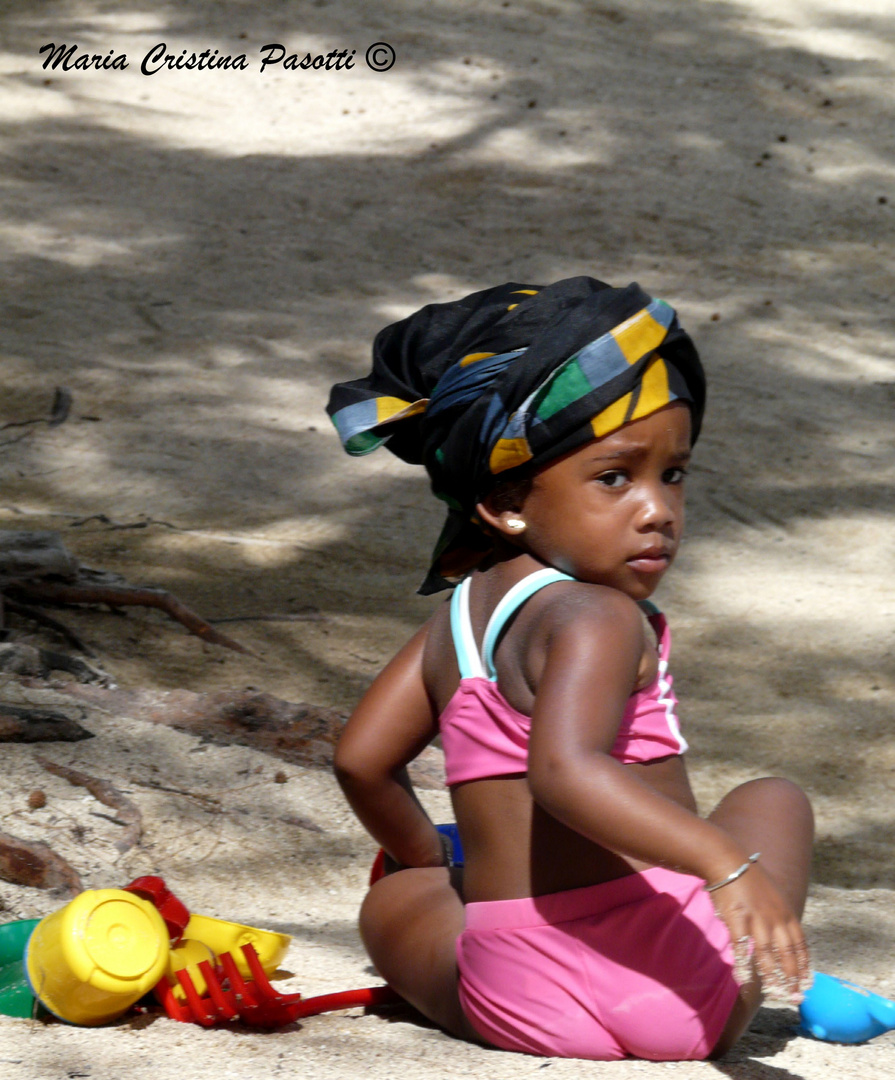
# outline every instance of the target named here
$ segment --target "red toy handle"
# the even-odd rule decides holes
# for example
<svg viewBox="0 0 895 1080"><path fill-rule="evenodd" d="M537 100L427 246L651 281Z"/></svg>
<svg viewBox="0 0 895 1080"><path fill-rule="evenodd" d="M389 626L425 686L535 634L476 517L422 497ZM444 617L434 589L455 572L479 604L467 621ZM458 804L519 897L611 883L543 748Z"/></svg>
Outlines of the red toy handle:
<svg viewBox="0 0 895 1080"><path fill-rule="evenodd" d="M402 1003L403 999L391 987L383 985L322 995L302 1000L299 1017L306 1017L330 1011L355 1007L375 1007Z"/></svg>
<svg viewBox="0 0 895 1080"><path fill-rule="evenodd" d="M371 868L369 883L370 887L385 875L385 860L386 856L384 850L380 848L375 858Z"/></svg>
<svg viewBox="0 0 895 1080"><path fill-rule="evenodd" d="M182 902L170 891L162 878L157 876L144 876L136 879L123 888L152 903L160 913L167 927L172 944L177 944L181 939L190 919L190 912Z"/></svg>

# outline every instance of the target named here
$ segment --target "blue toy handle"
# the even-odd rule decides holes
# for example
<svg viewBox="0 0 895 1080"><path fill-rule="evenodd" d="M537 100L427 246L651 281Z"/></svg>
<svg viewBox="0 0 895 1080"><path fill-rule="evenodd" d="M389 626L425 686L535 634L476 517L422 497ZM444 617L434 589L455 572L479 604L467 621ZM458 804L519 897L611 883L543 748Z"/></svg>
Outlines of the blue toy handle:
<svg viewBox="0 0 895 1080"><path fill-rule="evenodd" d="M895 1002L846 981L818 972L800 1007L801 1021L800 1032L822 1040L852 1044L862 1042L891 1030L895 1030Z"/></svg>
<svg viewBox="0 0 895 1080"><path fill-rule="evenodd" d="M455 823L436 825L437 831L448 838L451 844L452 850L451 864L456 867L460 867L464 865L464 855L458 829Z"/></svg>

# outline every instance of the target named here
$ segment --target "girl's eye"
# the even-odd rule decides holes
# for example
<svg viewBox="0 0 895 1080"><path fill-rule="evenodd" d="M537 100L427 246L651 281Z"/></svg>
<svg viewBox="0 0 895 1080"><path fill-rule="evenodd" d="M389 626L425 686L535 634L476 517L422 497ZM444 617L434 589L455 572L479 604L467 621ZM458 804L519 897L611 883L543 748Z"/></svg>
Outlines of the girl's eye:
<svg viewBox="0 0 895 1080"><path fill-rule="evenodd" d="M610 488L617 488L622 486L627 480L627 476L623 471L614 470L605 472L596 478L598 483Z"/></svg>
<svg viewBox="0 0 895 1080"><path fill-rule="evenodd" d="M675 467L666 471L663 478L666 483L673 484L678 484L682 483L688 474L688 469L681 467Z"/></svg>

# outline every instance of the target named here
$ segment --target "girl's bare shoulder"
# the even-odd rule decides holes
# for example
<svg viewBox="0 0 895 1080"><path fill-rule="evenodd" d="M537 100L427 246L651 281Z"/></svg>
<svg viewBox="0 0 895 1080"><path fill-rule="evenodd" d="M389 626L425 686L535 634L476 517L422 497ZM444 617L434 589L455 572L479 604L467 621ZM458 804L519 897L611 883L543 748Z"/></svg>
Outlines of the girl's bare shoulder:
<svg viewBox="0 0 895 1080"><path fill-rule="evenodd" d="M532 604L529 617L544 640L569 633L602 635L610 631L615 636L630 636L633 643L642 641L644 632L642 611L637 602L619 590L603 585L577 581L559 582L532 598L536 603Z"/></svg>
<svg viewBox="0 0 895 1080"><path fill-rule="evenodd" d="M646 673L642 660L647 653L644 622L638 604L620 591L601 585L571 581L556 583L534 595L524 606L507 633L502 656L497 656L498 676L502 675L508 698L520 710L530 714L548 662L568 670L609 665L631 670L630 687L632 693Z"/></svg>

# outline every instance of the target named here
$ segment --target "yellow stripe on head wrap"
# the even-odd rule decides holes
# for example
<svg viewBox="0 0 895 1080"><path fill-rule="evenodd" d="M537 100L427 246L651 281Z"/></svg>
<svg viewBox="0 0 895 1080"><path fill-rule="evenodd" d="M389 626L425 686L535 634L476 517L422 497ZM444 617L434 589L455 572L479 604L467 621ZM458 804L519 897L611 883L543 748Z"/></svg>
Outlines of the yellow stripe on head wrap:
<svg viewBox="0 0 895 1080"><path fill-rule="evenodd" d="M490 472L494 475L526 463L533 455L528 442L525 438L499 439L491 453L489 461Z"/></svg>
<svg viewBox="0 0 895 1080"><path fill-rule="evenodd" d="M635 363L659 346L667 335L667 328L658 323L646 310L642 310L629 318L610 331L618 346L629 364Z"/></svg>
<svg viewBox="0 0 895 1080"><path fill-rule="evenodd" d="M412 403L395 397L383 396L375 399L377 414L377 423L398 420L424 412L428 399L421 399Z"/></svg>
<svg viewBox="0 0 895 1080"><path fill-rule="evenodd" d="M669 387L668 371L665 362L658 354L654 354L647 365L640 384L633 392L627 394L607 407L589 422L596 438L600 438L611 433L627 423L647 416L669 404L672 399Z"/></svg>
<svg viewBox="0 0 895 1080"><path fill-rule="evenodd" d="M654 354L645 371L640 385L637 403L631 416L631 420L639 419L648 415L669 404L670 400L668 371L665 362L658 354Z"/></svg>
<svg viewBox="0 0 895 1080"><path fill-rule="evenodd" d="M622 426L626 421L633 394L629 393L611 404L589 422L596 438L601 438Z"/></svg>
<svg viewBox="0 0 895 1080"><path fill-rule="evenodd" d="M524 289L516 290L510 295L520 295L533 296L537 295L538 290ZM507 306L507 311L511 311L518 307L518 302Z"/></svg>

